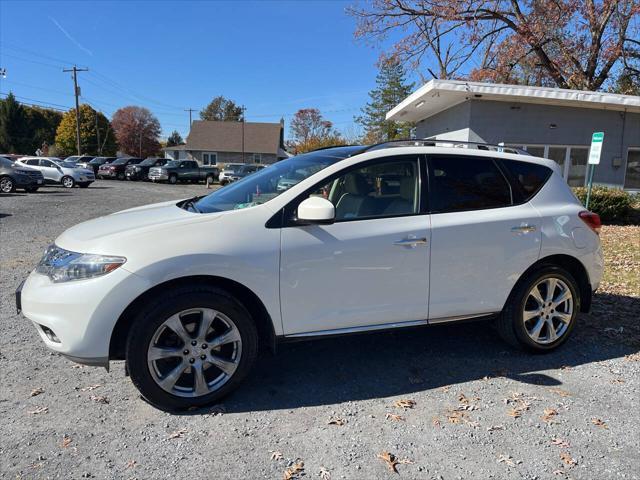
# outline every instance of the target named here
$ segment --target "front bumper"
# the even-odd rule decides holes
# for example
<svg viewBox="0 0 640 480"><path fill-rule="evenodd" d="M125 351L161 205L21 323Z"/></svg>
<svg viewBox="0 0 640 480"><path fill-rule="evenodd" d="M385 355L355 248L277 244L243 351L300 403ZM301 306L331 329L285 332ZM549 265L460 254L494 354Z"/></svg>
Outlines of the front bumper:
<svg viewBox="0 0 640 480"><path fill-rule="evenodd" d="M154 181L164 181L168 180L168 174L160 173L150 173L148 176L149 180Z"/></svg>
<svg viewBox="0 0 640 480"><path fill-rule="evenodd" d="M106 170L100 170L98 173L98 175L104 178L116 178L117 174L117 172L116 171Z"/></svg>
<svg viewBox="0 0 640 480"><path fill-rule="evenodd" d="M138 180L144 178L145 178L142 171L134 171L128 170L126 171L125 172L125 177L130 180Z"/></svg>
<svg viewBox="0 0 640 480"><path fill-rule="evenodd" d="M126 307L139 295L151 287L146 280L121 268L106 275L92 279L60 283L54 283L46 276L33 271L16 292L16 306L26 318L32 321L42 340L49 349L60 353L79 363L108 367L109 347L112 331L118 319Z"/></svg>

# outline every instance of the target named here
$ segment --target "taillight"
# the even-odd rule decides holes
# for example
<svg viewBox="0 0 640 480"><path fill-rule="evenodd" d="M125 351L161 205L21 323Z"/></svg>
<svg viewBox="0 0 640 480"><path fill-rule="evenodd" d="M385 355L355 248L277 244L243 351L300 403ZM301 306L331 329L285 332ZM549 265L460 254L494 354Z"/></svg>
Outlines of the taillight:
<svg viewBox="0 0 640 480"><path fill-rule="evenodd" d="M586 210L579 212L579 216L585 224L591 228L595 233L599 235L601 228L601 220L599 215L595 213Z"/></svg>

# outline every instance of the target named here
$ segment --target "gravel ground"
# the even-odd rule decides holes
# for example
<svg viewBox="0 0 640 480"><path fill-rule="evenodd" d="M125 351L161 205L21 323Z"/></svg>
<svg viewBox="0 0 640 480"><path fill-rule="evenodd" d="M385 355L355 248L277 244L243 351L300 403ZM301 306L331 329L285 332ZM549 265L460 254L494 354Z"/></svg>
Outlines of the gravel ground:
<svg viewBox="0 0 640 480"><path fill-rule="evenodd" d="M465 479L469 478L582 479L640 478L640 299L619 289L597 295L592 315L582 315L573 337L559 352L530 356L507 348L485 323L472 323L282 345L276 356L264 355L244 385L218 407L181 415L164 414L143 402L125 375L122 362L113 362L111 372L73 364L45 348L30 323L15 313L13 291L38 260L45 246L65 229L81 221L129 207L207 192L203 186L177 186L99 181L86 190L46 188L36 194L0 195L0 455L0 478L99 478L132 479L174 478L247 479L267 478L374 479L383 478ZM390 469L383 452L388 452L398 474ZM633 260L627 268L637 275L640 268ZM640 240L640 228L628 237ZM602 233L615 236L615 226Z"/></svg>

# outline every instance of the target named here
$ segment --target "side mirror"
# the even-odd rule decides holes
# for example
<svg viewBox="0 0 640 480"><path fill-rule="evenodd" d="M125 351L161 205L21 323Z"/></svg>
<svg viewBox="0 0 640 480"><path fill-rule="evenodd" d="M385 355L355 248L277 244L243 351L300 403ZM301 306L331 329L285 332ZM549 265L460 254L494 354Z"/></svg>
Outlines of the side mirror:
<svg viewBox="0 0 640 480"><path fill-rule="evenodd" d="M330 201L322 197L309 197L300 203L297 210L297 217L300 222L316 224L330 224L334 222L335 218L335 207Z"/></svg>

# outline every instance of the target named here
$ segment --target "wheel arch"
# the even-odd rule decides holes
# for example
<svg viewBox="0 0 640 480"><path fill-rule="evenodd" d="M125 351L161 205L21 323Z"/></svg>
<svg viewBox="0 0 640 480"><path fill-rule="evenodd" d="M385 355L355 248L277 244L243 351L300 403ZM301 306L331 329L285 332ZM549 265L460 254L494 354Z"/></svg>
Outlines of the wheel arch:
<svg viewBox="0 0 640 480"><path fill-rule="evenodd" d="M588 273L582 262L576 258L565 254L556 254L541 258L529 267L520 277L512 289L509 297L524 280L532 273L544 267L551 266L561 267L569 272L574 278L578 284L580 292L580 312L587 313L590 311L592 300L592 292L591 285Z"/></svg>
<svg viewBox="0 0 640 480"><path fill-rule="evenodd" d="M144 292L134 299L125 309L119 317L112 331L109 346L109 360L121 360L125 358L125 347L128 334L136 316L144 304L155 296L160 295L163 290L189 285L208 285L223 289L240 301L249 312L256 323L260 345L275 352L276 337L272 319L260 298L251 290L238 282L223 277L200 275L177 278L157 285Z"/></svg>

